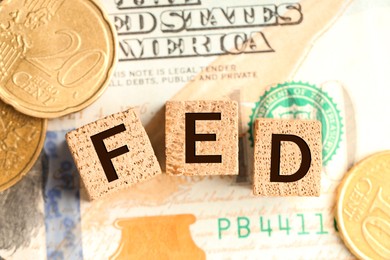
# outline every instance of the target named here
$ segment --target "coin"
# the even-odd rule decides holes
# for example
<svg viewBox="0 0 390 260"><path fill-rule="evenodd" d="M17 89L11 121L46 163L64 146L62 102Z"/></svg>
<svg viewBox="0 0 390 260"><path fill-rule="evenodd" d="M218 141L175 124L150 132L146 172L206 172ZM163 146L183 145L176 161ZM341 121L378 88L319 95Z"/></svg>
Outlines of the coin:
<svg viewBox="0 0 390 260"><path fill-rule="evenodd" d="M359 163L351 169L340 185L338 192L338 198L336 216L340 235L346 245L355 256L362 259L390 259L390 151L386 151L370 156Z"/></svg>
<svg viewBox="0 0 390 260"><path fill-rule="evenodd" d="M0 192L10 187L20 180L31 168L37 159L42 149L46 133L47 124L47 120L28 116L17 111L10 106L0 101Z"/></svg>
<svg viewBox="0 0 390 260"><path fill-rule="evenodd" d="M116 34L106 15L98 4L90 0L81 1L77 0L14 0L6 4L0 3L1 12L0 21L0 98L22 113L36 117L53 118L65 115L82 109L94 102L102 93L108 84L116 59Z"/></svg>

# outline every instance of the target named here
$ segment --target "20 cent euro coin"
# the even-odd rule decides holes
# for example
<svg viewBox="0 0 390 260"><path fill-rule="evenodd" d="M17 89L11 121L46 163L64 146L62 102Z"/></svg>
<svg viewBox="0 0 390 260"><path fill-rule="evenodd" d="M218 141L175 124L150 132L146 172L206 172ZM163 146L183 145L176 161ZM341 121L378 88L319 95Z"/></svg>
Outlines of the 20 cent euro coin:
<svg viewBox="0 0 390 260"><path fill-rule="evenodd" d="M0 192L10 187L19 181L31 168L36 161L42 149L46 133L47 121L48 120L27 116L17 111L10 106L0 101Z"/></svg>
<svg viewBox="0 0 390 260"><path fill-rule="evenodd" d="M97 99L108 84L116 59L116 38L113 28L106 15L95 1L87 0L16 0L0 2L0 98L22 113L32 116L46 118L52 118L62 116L83 109Z"/></svg>
<svg viewBox="0 0 390 260"><path fill-rule="evenodd" d="M342 182L339 188L336 217L341 237L347 246L354 255L361 259L390 259L390 150L373 155L365 159L352 168Z"/></svg>

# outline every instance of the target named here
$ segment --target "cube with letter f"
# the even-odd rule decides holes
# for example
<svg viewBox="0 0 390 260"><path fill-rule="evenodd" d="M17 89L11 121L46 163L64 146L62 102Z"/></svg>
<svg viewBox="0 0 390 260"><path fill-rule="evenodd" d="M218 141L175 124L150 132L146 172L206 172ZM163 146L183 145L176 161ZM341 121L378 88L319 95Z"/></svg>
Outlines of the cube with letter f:
<svg viewBox="0 0 390 260"><path fill-rule="evenodd" d="M95 199L131 186L133 184L147 180L162 172L146 132L133 108L129 110L111 115L81 127L73 131L69 132L66 136L67 142L81 177L83 183L90 198Z"/></svg>
<svg viewBox="0 0 390 260"><path fill-rule="evenodd" d="M172 175L238 175L238 107L237 102L228 100L212 101L205 101L168 101L166 104L166 134L165 138L166 142L166 173Z"/></svg>

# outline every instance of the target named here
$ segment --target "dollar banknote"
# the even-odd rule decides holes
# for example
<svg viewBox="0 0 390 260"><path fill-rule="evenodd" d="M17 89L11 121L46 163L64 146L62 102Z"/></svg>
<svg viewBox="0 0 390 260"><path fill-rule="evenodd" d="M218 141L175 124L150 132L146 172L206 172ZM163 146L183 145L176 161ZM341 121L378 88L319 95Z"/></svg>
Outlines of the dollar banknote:
<svg viewBox="0 0 390 260"><path fill-rule="evenodd" d="M390 149L390 122L387 118L390 93L387 76L390 65L389 54L390 37L388 31L390 3L383 0L372 2L363 0L293 1L221 1L199 0L151 1L116 0L100 2L117 30L118 62L108 88L97 101L84 110L49 122L44 149L39 161L20 183L0 194L0 257L8 259L151 259L188 257L214 259L355 259L340 239L334 217L338 185L349 168L359 160L373 153ZM101 200L88 201L77 171L65 141L65 134L69 131L113 113L136 107L164 172L165 167L164 124L164 105L167 100L221 99L228 97L239 102L240 124L240 172L238 176L218 177L178 177L162 175ZM323 166L321 176L321 197L256 197L252 195L253 121L259 117L321 120L322 126Z"/></svg>

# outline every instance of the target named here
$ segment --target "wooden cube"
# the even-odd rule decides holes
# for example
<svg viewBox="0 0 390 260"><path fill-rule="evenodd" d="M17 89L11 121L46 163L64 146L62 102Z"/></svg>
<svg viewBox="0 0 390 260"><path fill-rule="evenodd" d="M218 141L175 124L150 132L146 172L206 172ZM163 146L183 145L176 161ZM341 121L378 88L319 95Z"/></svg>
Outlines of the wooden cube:
<svg viewBox="0 0 390 260"><path fill-rule="evenodd" d="M160 173L161 170L147 135L137 115L133 109L111 115L81 127L66 134L66 138L67 142L83 183L89 196L92 200L129 187L133 184L147 180Z"/></svg>
<svg viewBox="0 0 390 260"><path fill-rule="evenodd" d="M213 101L205 101L167 101L166 106L166 173L172 175L187 175L191 176L202 175L238 175L238 107L237 102L229 100Z"/></svg>
<svg viewBox="0 0 390 260"><path fill-rule="evenodd" d="M253 191L255 195L268 196L320 196L320 184L322 164L322 155L321 122L313 120L292 120L270 119L261 118L255 121L254 160L254 176Z"/></svg>

